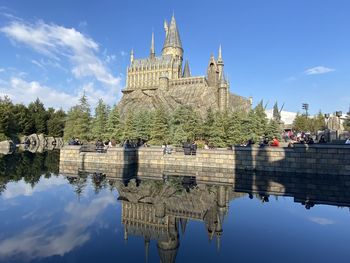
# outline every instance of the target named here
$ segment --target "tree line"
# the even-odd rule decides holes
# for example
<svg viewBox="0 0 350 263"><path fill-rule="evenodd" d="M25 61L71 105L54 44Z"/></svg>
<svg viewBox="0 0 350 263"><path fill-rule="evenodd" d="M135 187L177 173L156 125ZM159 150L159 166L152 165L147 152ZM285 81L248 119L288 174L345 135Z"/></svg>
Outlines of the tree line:
<svg viewBox="0 0 350 263"><path fill-rule="evenodd" d="M183 142L196 140L203 143L206 141L216 147L224 147L239 144L251 140L258 142L261 137L280 138L282 130L280 110L275 102L272 121L267 119L262 101L254 108L247 112L215 112L209 109L206 114L205 119L201 117L195 109L189 106L180 106L172 112L159 108L157 110L129 111L122 119L116 106L110 107L100 98L92 116L91 108L85 95L83 95L78 104L70 108L67 113L61 109L45 108L42 102L38 99L26 106L22 104L14 104L8 97L0 98L0 140L13 139L22 135L29 135L33 133L43 133L49 136L63 137L68 140L74 137L82 141L109 140L113 139L119 142L142 139L150 144L159 145L165 142L180 146ZM305 115L297 115L291 128L296 131L309 131L314 133L325 128L324 116L320 111L317 116L310 118ZM350 125L348 120L344 125L347 129Z"/></svg>
<svg viewBox="0 0 350 263"><path fill-rule="evenodd" d="M271 139L275 136L280 138L281 132L281 126L277 120L267 120L262 101L253 109L248 112L227 112L221 113L208 110L205 118L201 117L196 110L189 106L180 106L171 113L164 109L160 108L155 110L129 111L122 119L116 106L111 108L100 99L95 109L94 116L91 115L90 106L85 95L83 95L78 104L70 109L67 113L64 135L64 139L78 138L82 141L91 141L99 139L104 140L109 140L113 139L118 142L122 142L128 139L134 141L141 139L153 145L160 145L164 143L180 145L184 142L197 140L202 142L207 141L215 147L224 147L234 144L240 144L249 140L259 141L261 137L266 136Z"/></svg>
<svg viewBox="0 0 350 263"><path fill-rule="evenodd" d="M8 139L18 140L21 135L29 135L35 133L42 133L50 136L59 137L63 136L66 114L62 109L58 110L51 108L46 109L43 103L38 99L26 106L23 104L14 104L9 97L5 96L4 98L0 97L0 141Z"/></svg>

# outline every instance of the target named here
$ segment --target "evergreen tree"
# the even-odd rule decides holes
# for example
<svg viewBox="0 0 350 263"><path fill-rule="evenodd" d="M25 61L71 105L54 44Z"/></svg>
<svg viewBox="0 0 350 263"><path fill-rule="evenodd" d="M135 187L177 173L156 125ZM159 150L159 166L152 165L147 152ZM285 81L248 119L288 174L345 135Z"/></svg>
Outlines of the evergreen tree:
<svg viewBox="0 0 350 263"><path fill-rule="evenodd" d="M168 127L167 116L164 110L160 107L155 110L153 117L151 128L151 143L155 144L160 145L165 141L168 139L168 131L169 133Z"/></svg>
<svg viewBox="0 0 350 263"><path fill-rule="evenodd" d="M306 115L299 115L299 113L298 112L293 122L293 129L296 131L308 131L309 125L308 123L309 121Z"/></svg>
<svg viewBox="0 0 350 263"><path fill-rule="evenodd" d="M13 105L10 99L6 96L4 98L0 98L0 140L4 140L14 135L15 131L16 133L15 124L13 110Z"/></svg>
<svg viewBox="0 0 350 263"><path fill-rule="evenodd" d="M271 140L275 137L277 137L280 141L281 139L281 135L282 131L279 123L275 120L270 120L268 124L265 136L266 136Z"/></svg>
<svg viewBox="0 0 350 263"><path fill-rule="evenodd" d="M32 119L34 123L35 129L35 133L39 134L42 133L46 134L47 130L47 125L48 115L42 102L41 102L38 97L35 101L29 104L28 109L32 117Z"/></svg>
<svg viewBox="0 0 350 263"><path fill-rule="evenodd" d="M243 137L244 132L242 128L243 118L242 114L241 114L237 112L230 114L228 117L228 122L227 133L226 135L227 139L226 141L228 145L236 145L242 143L242 142L247 140L247 138Z"/></svg>
<svg viewBox="0 0 350 263"><path fill-rule="evenodd" d="M214 145L216 147L223 147L227 146L225 141L226 137L225 128L225 117L223 113L219 113L219 112L215 114L214 122L212 126L212 128L210 132L209 143Z"/></svg>
<svg viewBox="0 0 350 263"><path fill-rule="evenodd" d="M14 117L15 120L17 125L16 124L17 132L20 134L25 135L29 135L34 133L35 131L35 125L31 114L27 107L22 104L16 104L13 109Z"/></svg>
<svg viewBox="0 0 350 263"><path fill-rule="evenodd" d="M128 113L127 111L126 117L124 121L123 138L123 140L129 139L130 140L136 140L137 138L137 134L135 120L135 115L133 111L131 109Z"/></svg>
<svg viewBox="0 0 350 263"><path fill-rule="evenodd" d="M48 110L49 119L48 117L47 126L47 134L50 136L57 137L61 137L63 136L66 118L66 114L62 109L55 111L54 109L50 108Z"/></svg>
<svg viewBox="0 0 350 263"><path fill-rule="evenodd" d="M109 139L113 139L119 142L122 140L123 132L123 125L120 118L119 112L116 106L114 106L110 112L108 117L107 126L107 135Z"/></svg>
<svg viewBox="0 0 350 263"><path fill-rule="evenodd" d="M267 126L268 121L267 118L265 111L265 109L263 105L263 101L262 101L255 107L254 111L255 115L255 129L253 132L254 141L257 141L262 136L264 136Z"/></svg>
<svg viewBox="0 0 350 263"><path fill-rule="evenodd" d="M312 125L309 130L315 133L316 135L317 131L324 130L326 128L325 125L325 121L323 113L320 110L319 112L312 120Z"/></svg>
<svg viewBox="0 0 350 263"><path fill-rule="evenodd" d="M91 122L90 107L87 100L85 93L80 99L80 103L78 105L74 106L68 111L67 115L67 119L64 131L64 138L67 139L74 137L76 137L81 140L85 141L89 140L91 136L90 132Z"/></svg>
<svg viewBox="0 0 350 263"><path fill-rule="evenodd" d="M282 122L281 121L281 115L279 110L278 107L277 101L276 101L273 108L273 120L274 120L278 123Z"/></svg>
<svg viewBox="0 0 350 263"><path fill-rule="evenodd" d="M182 145L182 143L188 140L193 141L198 137L201 132L201 122L200 118L196 112L194 111L192 107L186 106L179 106L174 112L171 117L170 125L170 129L171 137L173 138L173 142L177 145Z"/></svg>
<svg viewBox="0 0 350 263"><path fill-rule="evenodd" d="M152 117L150 111L145 110L143 111L137 112L135 115L134 121L136 133L136 137L148 141L151 135L151 121Z"/></svg>
<svg viewBox="0 0 350 263"><path fill-rule="evenodd" d="M106 129L108 117L109 110L107 105L104 103L102 99L99 99L98 103L95 109L95 116L93 121L92 130L92 137L95 139L101 139L105 140L108 136L107 137Z"/></svg>
<svg viewBox="0 0 350 263"><path fill-rule="evenodd" d="M207 111L207 115L205 120L203 124L203 135L205 139L208 139L210 136L211 131L214 123L215 117L215 116L211 108L210 107Z"/></svg>

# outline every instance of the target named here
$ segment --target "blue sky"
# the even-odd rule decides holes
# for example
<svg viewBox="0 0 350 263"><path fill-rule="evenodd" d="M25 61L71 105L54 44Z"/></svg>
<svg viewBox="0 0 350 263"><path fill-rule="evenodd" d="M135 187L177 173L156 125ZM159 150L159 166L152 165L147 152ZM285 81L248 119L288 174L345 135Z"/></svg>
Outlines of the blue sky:
<svg viewBox="0 0 350 263"><path fill-rule="evenodd" d="M284 110L301 111L301 105L304 101L310 104L310 112L315 113L320 109L324 112L333 112L337 110L348 111L350 102L350 1L344 0L270 0L184 1L180 0L118 1L105 0L93 1L48 1L40 0L32 1L2 0L0 4L0 96L8 94L14 102L26 103L38 97L48 106L68 108L76 103L78 97L85 91L93 107L100 96L110 104L116 103L121 97L121 90L125 84L125 73L129 60L130 48L134 49L136 58L148 56L152 29L155 33L156 51L159 55L164 40L163 19L169 19L174 11L185 53L185 59L189 59L192 75L204 75L211 53L217 56L218 45L222 44L225 69L231 83L231 92L244 96L252 96L255 103L262 99L268 103L269 109L276 100L281 105L285 103Z"/></svg>

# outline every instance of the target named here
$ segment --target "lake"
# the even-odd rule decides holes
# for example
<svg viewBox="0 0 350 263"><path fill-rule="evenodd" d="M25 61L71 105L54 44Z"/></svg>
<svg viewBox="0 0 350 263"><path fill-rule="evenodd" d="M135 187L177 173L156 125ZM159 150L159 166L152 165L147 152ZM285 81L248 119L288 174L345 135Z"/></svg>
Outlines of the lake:
<svg viewBox="0 0 350 263"><path fill-rule="evenodd" d="M177 262L349 262L350 254L350 184L346 177L308 176L287 174L283 181L279 183L284 190L268 191L263 189L253 190L226 184L212 184L197 182L195 177L184 175L178 176L167 176L163 179L149 178L139 178L128 180L109 177L100 172L90 172L80 171L75 175L59 174L59 152L31 153L25 152L0 157L0 262L160 262L164 263ZM268 179L270 175L264 174L253 177Z"/></svg>

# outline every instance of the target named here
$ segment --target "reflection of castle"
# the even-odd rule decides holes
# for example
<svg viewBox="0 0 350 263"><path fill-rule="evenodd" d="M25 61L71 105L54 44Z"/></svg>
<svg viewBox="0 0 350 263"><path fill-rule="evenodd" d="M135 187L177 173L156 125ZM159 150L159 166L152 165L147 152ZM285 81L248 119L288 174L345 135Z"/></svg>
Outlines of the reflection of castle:
<svg viewBox="0 0 350 263"><path fill-rule="evenodd" d="M150 240L156 240L160 259L162 263L175 262L176 255L180 244L179 237L179 228L184 234L188 220L204 221L209 239L216 238L217 248L220 249L220 238L223 232L222 225L224 217L228 209L228 203L230 198L227 186L215 186L199 185L191 189L186 191L178 181L174 181L165 183L161 181L150 180L138 184L134 181L129 182L127 186L121 183L117 183L117 187L122 205L122 222L124 226L124 237L127 241L129 235L139 236L145 239L146 261L148 257L148 251Z"/></svg>

